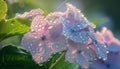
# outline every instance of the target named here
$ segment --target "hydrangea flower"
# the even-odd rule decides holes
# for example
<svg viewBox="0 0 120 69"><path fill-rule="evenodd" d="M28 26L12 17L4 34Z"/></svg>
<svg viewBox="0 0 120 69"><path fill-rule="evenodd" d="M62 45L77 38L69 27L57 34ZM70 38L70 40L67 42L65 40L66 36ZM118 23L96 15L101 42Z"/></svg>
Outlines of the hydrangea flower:
<svg viewBox="0 0 120 69"><path fill-rule="evenodd" d="M108 59L104 61L99 59L100 60L95 60L90 66L92 67L90 68L97 69L120 69L120 64L119 66L120 62L120 52L116 53L109 53L107 58Z"/></svg>
<svg viewBox="0 0 120 69"><path fill-rule="evenodd" d="M101 32L98 32L99 35L103 36L103 42L104 40L107 45L107 49L108 47L109 51L113 52L117 52L120 51L120 40L116 39L111 31L105 27L104 27Z"/></svg>
<svg viewBox="0 0 120 69"><path fill-rule="evenodd" d="M95 60L97 56L93 45L90 44L86 45L88 44L77 43L72 41L68 39L68 45L69 43L68 48L68 49L65 57L67 61L71 62L72 63L76 63L80 65L81 66L83 67L81 68L88 68L91 62Z"/></svg>
<svg viewBox="0 0 120 69"><path fill-rule="evenodd" d="M64 13L64 14L61 18L61 20L63 24L63 32L64 36L65 36L70 39L76 42L85 43L87 43L89 38L88 34L93 31L93 30L95 26L92 24L88 22L88 21L80 11L81 10L79 10L75 7L72 5L67 3L66 6L67 4L67 9Z"/></svg>
<svg viewBox="0 0 120 69"><path fill-rule="evenodd" d="M120 65L119 67L120 61L120 41L114 37L114 36L111 31L104 27L101 32L100 32L95 33L100 36L99 37L102 39L99 41L104 42L107 44L107 47L109 51L107 58L107 60L103 60L105 61L99 59L99 60L94 61L91 65L92 68L97 69L120 69Z"/></svg>
<svg viewBox="0 0 120 69"><path fill-rule="evenodd" d="M44 12L40 9L34 9L28 12L26 12L22 14L16 14L16 18L22 18L33 19L34 17L38 15L42 15L43 13Z"/></svg>
<svg viewBox="0 0 120 69"><path fill-rule="evenodd" d="M31 27L31 31L25 34L22 40L22 44L26 49L32 53L33 57L34 58L36 62L41 63L48 60L52 54L63 50L67 47L65 46L67 46L66 41L63 35L62 34L62 27L63 27L61 22L56 19L54 20L49 20L48 18L50 17L55 17L55 15L53 16L54 13L52 13L51 12L51 16L44 17L39 15L38 15L35 17L34 18L32 21ZM56 14L57 14L57 12L55 13Z"/></svg>
<svg viewBox="0 0 120 69"><path fill-rule="evenodd" d="M107 56L107 52L106 45L104 43L100 43L97 39L95 35L94 30L95 26L88 21L80 11L80 10L73 6L74 5L68 4L67 5L67 9L64 13L62 17L60 18L63 24L63 32L64 36L74 41L75 42L77 42L87 44L89 39L92 39L93 44L97 50L97 54L99 58L108 59L106 58Z"/></svg>

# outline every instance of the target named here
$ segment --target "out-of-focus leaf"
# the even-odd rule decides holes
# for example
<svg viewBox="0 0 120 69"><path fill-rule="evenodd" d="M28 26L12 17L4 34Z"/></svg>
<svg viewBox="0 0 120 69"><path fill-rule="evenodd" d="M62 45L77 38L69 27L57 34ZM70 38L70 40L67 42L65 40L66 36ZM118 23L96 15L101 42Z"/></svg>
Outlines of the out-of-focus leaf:
<svg viewBox="0 0 120 69"><path fill-rule="evenodd" d="M4 0L0 0L0 20L4 19L6 15L7 10L7 6L5 1Z"/></svg>
<svg viewBox="0 0 120 69"><path fill-rule="evenodd" d="M106 23L104 22L110 21L106 18L100 18L102 19L99 18L97 19L91 19L90 22L94 23L96 26L102 23Z"/></svg>
<svg viewBox="0 0 120 69"><path fill-rule="evenodd" d="M8 37L16 35L22 35L30 30L30 26L29 28L30 24L30 21L25 19L18 19L14 18L12 19L11 19L7 21L4 23L5 22L0 22L0 41Z"/></svg>
<svg viewBox="0 0 120 69"><path fill-rule="evenodd" d="M11 44L17 46L21 46L21 38L23 38L18 35L17 35L15 36L14 36L7 38L2 41L1 40L1 44L7 46L5 45Z"/></svg>
<svg viewBox="0 0 120 69"><path fill-rule="evenodd" d="M9 46L6 46L1 49L0 50L0 69L40 69L39 65L35 63L32 59L32 57L29 52L28 52L25 50L21 48L16 47L11 45L7 45Z"/></svg>
<svg viewBox="0 0 120 69"><path fill-rule="evenodd" d="M39 8L40 7L36 5L39 5L35 3L37 1L33 0L17 0L17 2L9 3L9 1L7 0L8 6L9 10L8 8L7 18L10 18L15 16L17 12L18 13L22 13L21 14L25 12L29 11L33 9Z"/></svg>

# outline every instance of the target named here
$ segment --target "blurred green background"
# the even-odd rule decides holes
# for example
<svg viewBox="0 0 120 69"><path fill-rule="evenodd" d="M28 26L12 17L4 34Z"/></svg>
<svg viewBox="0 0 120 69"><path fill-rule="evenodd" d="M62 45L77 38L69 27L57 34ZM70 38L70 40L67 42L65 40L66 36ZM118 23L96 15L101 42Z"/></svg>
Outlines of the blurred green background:
<svg viewBox="0 0 120 69"><path fill-rule="evenodd" d="M107 23L110 24L112 23L113 27L111 28L115 31L119 31L120 29L119 25L120 19L119 21L120 16L119 11L120 13L120 1L118 0L6 0L6 1L8 4L9 9L8 10L8 14L7 18L9 18L14 17L16 13L22 13L26 11L29 11L36 8L42 8L40 9L44 10L45 14L47 14L54 11L64 11L65 9L65 4L66 2L71 3L76 6L78 7L76 8L80 8L82 12L86 15L86 18L87 16L89 20L94 20L94 18L98 20L101 20L102 17L102 19L105 18L111 19L110 20L111 23ZM102 21L101 23L103 23Z"/></svg>

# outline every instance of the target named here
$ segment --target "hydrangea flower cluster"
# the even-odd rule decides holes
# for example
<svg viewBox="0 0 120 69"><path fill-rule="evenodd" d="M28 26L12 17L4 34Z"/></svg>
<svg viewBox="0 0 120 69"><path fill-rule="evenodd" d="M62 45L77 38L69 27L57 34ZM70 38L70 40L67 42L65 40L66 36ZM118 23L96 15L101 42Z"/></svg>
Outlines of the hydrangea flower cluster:
<svg viewBox="0 0 120 69"><path fill-rule="evenodd" d="M88 21L81 12L81 11L77 9L77 8L70 4L67 4L67 10L66 10L61 18L61 19L63 26L63 32L64 36L70 39L75 42L79 43L86 44L90 41L88 40L92 40L92 43L95 48L96 50L97 48L97 52L96 52L98 57L100 58L107 59L106 56L107 58L107 51L105 43L100 43L95 35L94 30L95 26L89 22Z"/></svg>
<svg viewBox="0 0 120 69"><path fill-rule="evenodd" d="M97 59L106 60L107 60L107 55L109 52L109 50L115 51L114 50L114 49L112 50L112 47L110 43L113 41L108 42L107 40L110 38L114 38L112 37L107 37L107 35L105 34L98 34L101 32L94 32L95 25L89 22L84 16L79 9L78 9L72 5L67 3L66 6L67 6L67 10L64 12L54 12L47 15L46 17L42 15L43 13L43 11L39 9L36 9L29 12L25 12L24 14L20 14L15 17L20 18L27 18L31 20L32 20L31 27L31 31L25 34L23 38L22 37L22 42L21 42L24 48L29 51L32 55L34 60L39 63L41 63L47 61L51 56L51 55L64 50L67 50L65 58L66 58L66 60L72 63L76 63L83 67L84 68L88 68L91 63ZM97 36L104 36L103 38ZM114 46L114 43L113 44Z"/></svg>

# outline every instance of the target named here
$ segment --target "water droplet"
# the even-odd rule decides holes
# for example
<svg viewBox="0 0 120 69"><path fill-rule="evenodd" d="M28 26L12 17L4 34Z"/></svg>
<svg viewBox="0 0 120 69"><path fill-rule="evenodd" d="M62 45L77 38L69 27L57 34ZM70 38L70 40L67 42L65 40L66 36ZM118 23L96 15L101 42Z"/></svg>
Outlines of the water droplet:
<svg viewBox="0 0 120 69"><path fill-rule="evenodd" d="M58 61L57 59L56 62Z"/></svg>
<svg viewBox="0 0 120 69"><path fill-rule="evenodd" d="M77 27L82 27L79 25L77 25Z"/></svg>
<svg viewBox="0 0 120 69"><path fill-rule="evenodd" d="M34 53L37 51L32 51Z"/></svg>
<svg viewBox="0 0 120 69"><path fill-rule="evenodd" d="M59 52L59 54L62 54L62 52Z"/></svg>
<svg viewBox="0 0 120 69"><path fill-rule="evenodd" d="M71 21L67 20L66 19L67 23L71 23L69 22Z"/></svg>
<svg viewBox="0 0 120 69"><path fill-rule="evenodd" d="M101 59L101 57L97 57L100 59Z"/></svg>
<svg viewBox="0 0 120 69"><path fill-rule="evenodd" d="M41 42L38 46L42 46Z"/></svg>
<svg viewBox="0 0 120 69"><path fill-rule="evenodd" d="M29 47L28 45L28 49L31 49L30 45Z"/></svg>
<svg viewBox="0 0 120 69"><path fill-rule="evenodd" d="M53 27L54 26L49 26L48 29L52 29Z"/></svg>
<svg viewBox="0 0 120 69"><path fill-rule="evenodd" d="M37 39L35 38L39 38L35 36L34 38Z"/></svg>
<svg viewBox="0 0 120 69"><path fill-rule="evenodd" d="M80 13L80 11L77 12Z"/></svg>
<svg viewBox="0 0 120 69"><path fill-rule="evenodd" d="M43 64L38 64L41 66L43 66Z"/></svg>
<svg viewBox="0 0 120 69"><path fill-rule="evenodd" d="M41 60L43 60L43 57L40 57Z"/></svg>
<svg viewBox="0 0 120 69"><path fill-rule="evenodd" d="M107 58L103 58L104 61L108 59Z"/></svg>
<svg viewBox="0 0 120 69"><path fill-rule="evenodd" d="M38 26L37 25L33 26L37 28Z"/></svg>
<svg viewBox="0 0 120 69"><path fill-rule="evenodd" d="M83 16L85 15L81 14L82 17L85 17Z"/></svg>
<svg viewBox="0 0 120 69"><path fill-rule="evenodd" d="M105 48L108 46L104 45Z"/></svg>
<svg viewBox="0 0 120 69"><path fill-rule="evenodd" d="M109 53L109 51L106 51L106 53Z"/></svg>

